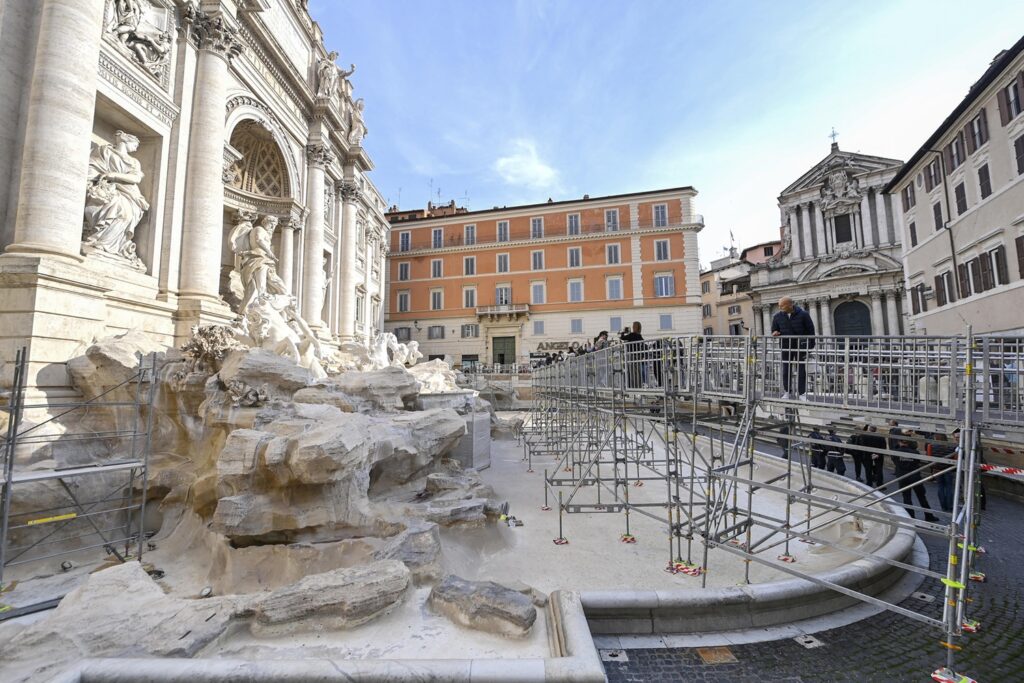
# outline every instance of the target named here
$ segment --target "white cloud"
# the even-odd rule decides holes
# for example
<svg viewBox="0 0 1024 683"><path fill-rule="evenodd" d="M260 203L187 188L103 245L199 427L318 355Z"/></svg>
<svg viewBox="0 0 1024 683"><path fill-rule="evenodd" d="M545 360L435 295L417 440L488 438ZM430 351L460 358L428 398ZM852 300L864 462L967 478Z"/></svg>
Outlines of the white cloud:
<svg viewBox="0 0 1024 683"><path fill-rule="evenodd" d="M533 189L548 189L555 192L559 187L559 172L541 159L537 151L535 141L523 138L511 140L510 153L497 159L493 165L493 169L508 185L521 186Z"/></svg>

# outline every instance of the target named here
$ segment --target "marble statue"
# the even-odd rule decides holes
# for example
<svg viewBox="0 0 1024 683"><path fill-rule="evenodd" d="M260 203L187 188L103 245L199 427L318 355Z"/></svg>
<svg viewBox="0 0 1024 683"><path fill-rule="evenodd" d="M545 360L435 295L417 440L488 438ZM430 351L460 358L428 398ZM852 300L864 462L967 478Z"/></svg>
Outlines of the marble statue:
<svg viewBox="0 0 1024 683"><path fill-rule="evenodd" d="M168 59L171 46L171 38L169 33L148 25L144 22L144 10L141 0L113 0L114 15L109 31L113 33L119 44L141 64L153 73L157 73Z"/></svg>
<svg viewBox="0 0 1024 683"><path fill-rule="evenodd" d="M249 306L261 298L271 295L287 294L287 287L276 271L277 257L273 254L272 241L273 233L279 221L275 216L266 216L254 226L243 214L239 214L238 221L230 234L229 240L234 252L240 259L239 275L244 289L239 306L239 312L244 315Z"/></svg>
<svg viewBox="0 0 1024 683"><path fill-rule="evenodd" d="M363 99L359 98L353 104L349 119L349 127L348 140L351 145L360 145L362 140L367 135L367 130L364 122L363 115L365 104Z"/></svg>
<svg viewBox="0 0 1024 683"><path fill-rule="evenodd" d="M407 343L399 343L393 334L387 333L390 335L389 342L392 359L391 366L398 367L414 366L424 355L418 350L418 341L411 341Z"/></svg>
<svg viewBox="0 0 1024 683"><path fill-rule="evenodd" d="M144 176L139 161L131 155L138 150L139 140L136 136L117 130L114 144L94 145L89 162L89 178L84 215L83 248L84 253L100 252L122 259L135 269L145 271L146 267L136 254L136 245L133 241L135 230L150 205L138 187Z"/></svg>
<svg viewBox="0 0 1024 683"><path fill-rule="evenodd" d="M331 98L336 94L338 84L339 70L335 64L338 54L336 51L331 51L326 58L320 61L317 71L317 89L316 93L317 97Z"/></svg>

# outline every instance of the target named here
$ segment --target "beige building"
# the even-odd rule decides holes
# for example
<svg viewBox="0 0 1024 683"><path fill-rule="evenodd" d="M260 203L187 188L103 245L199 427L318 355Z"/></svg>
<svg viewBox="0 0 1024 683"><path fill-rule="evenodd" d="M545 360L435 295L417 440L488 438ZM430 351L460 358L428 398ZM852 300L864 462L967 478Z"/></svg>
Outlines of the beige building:
<svg viewBox="0 0 1024 683"><path fill-rule="evenodd" d="M730 255L711 262L711 267L701 272L702 328L704 335L747 335L754 329L753 307L750 292L750 274L752 265L762 263L771 258L781 249L781 241L773 241L747 247L737 255L735 248L730 250Z"/></svg>
<svg viewBox="0 0 1024 683"><path fill-rule="evenodd" d="M960 334L971 324L975 333L1024 333L1024 312L1019 301L1024 291L1024 37L1011 48L1000 53L959 104L898 173L885 190L893 197L903 238L903 255L911 317L916 333L939 335Z"/></svg>
<svg viewBox="0 0 1024 683"><path fill-rule="evenodd" d="M388 305L385 325L401 342L416 341L427 358L451 355L457 364L524 364L534 355L565 350L573 343L585 344L606 329L613 337L634 321L640 321L645 335L694 334L700 331L699 263L696 240L704 220L693 211L696 192L691 186L666 189L467 212L451 204L420 211L391 211L391 249L388 258Z"/></svg>
<svg viewBox="0 0 1024 683"><path fill-rule="evenodd" d="M344 339L363 339L379 329L383 307L384 262L389 228L382 199L367 175L373 166L361 143L366 133L362 100L355 97L351 71L338 68L304 2L211 0L139 0L129 3L106 0L7 2L0 11L0 131L0 361L12 361L17 347L29 346L31 385L58 395L67 384L63 363L91 340L135 329L166 345L181 345L193 325L230 324L241 317L240 304L260 298L245 292L247 282L272 291L283 315L297 327L300 316L326 348ZM257 250L272 262L279 278L268 278L251 256Z"/></svg>
<svg viewBox="0 0 1024 683"><path fill-rule="evenodd" d="M905 321L901 307L903 284L899 237L896 227L897 207L883 190L900 168L899 160L843 151L834 141L829 154L784 190L779 198L783 240L781 249L762 263L752 266L750 278L756 334L768 332L779 299L788 296L809 311L819 335L902 335Z"/></svg>

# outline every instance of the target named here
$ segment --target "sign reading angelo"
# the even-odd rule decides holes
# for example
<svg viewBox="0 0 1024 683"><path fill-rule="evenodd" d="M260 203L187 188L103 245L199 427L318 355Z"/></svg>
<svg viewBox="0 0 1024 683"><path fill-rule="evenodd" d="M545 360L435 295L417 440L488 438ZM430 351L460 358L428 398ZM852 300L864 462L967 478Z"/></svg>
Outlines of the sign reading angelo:
<svg viewBox="0 0 1024 683"><path fill-rule="evenodd" d="M542 342L538 344L537 349L539 351L549 351L568 350L570 347L570 342L564 341L551 341L547 342Z"/></svg>

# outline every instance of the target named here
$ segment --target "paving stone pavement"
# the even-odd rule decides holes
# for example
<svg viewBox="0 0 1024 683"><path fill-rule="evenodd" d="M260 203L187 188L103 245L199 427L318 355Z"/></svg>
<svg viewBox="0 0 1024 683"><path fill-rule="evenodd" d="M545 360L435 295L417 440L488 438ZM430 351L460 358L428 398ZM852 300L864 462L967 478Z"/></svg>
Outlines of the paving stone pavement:
<svg viewBox="0 0 1024 683"><path fill-rule="evenodd" d="M931 681L930 673L945 663L945 650L939 645L941 631L888 611L853 624L813 634L825 644L809 651L790 638L771 642L728 646L738 662L725 664L705 664L695 648L626 650L629 662L605 662L609 683L665 682L797 683L854 681L859 682L911 683ZM981 632L964 636L955 669L983 683L1024 683L1024 505L990 495L979 531L980 541L988 552L975 566L988 576L985 584L972 584L970 617L981 621ZM941 583L928 578L919 590L938 597L928 605L910 596L902 605L937 617L941 613ZM946 544L942 539L925 538L933 570L945 571ZM929 500L936 505L936 490L929 490Z"/></svg>

